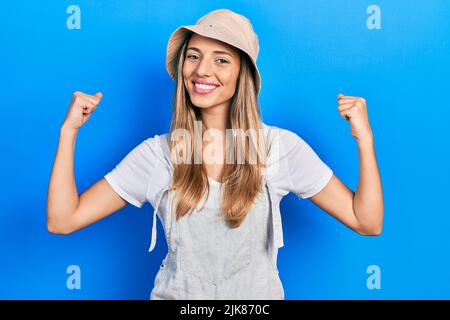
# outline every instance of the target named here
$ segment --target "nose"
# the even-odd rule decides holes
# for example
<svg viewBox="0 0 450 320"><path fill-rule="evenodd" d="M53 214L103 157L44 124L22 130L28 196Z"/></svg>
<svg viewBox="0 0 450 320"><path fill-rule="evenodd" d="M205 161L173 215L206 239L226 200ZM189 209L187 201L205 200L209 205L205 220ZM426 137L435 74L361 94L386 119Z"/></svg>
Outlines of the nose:
<svg viewBox="0 0 450 320"><path fill-rule="evenodd" d="M195 71L198 77L199 76L201 77L206 76L210 76L212 73L212 67L210 59L201 59L197 65L197 67Z"/></svg>

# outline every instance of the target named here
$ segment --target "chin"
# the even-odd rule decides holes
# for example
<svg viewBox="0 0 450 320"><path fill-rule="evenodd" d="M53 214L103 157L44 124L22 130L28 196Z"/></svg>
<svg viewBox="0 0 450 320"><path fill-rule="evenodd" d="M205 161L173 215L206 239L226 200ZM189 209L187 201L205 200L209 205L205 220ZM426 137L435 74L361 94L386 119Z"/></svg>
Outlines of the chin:
<svg viewBox="0 0 450 320"><path fill-rule="evenodd" d="M191 95L190 97L191 97L190 99L193 105L197 107L202 109L206 109L218 104L216 100L215 102L215 99L210 99L206 97L203 98L201 97Z"/></svg>
<svg viewBox="0 0 450 320"><path fill-rule="evenodd" d="M194 104L193 105L201 109L207 109L212 107L216 104L210 103L205 103L205 101L199 102L201 103L196 103L196 101L192 101L192 100L190 101Z"/></svg>

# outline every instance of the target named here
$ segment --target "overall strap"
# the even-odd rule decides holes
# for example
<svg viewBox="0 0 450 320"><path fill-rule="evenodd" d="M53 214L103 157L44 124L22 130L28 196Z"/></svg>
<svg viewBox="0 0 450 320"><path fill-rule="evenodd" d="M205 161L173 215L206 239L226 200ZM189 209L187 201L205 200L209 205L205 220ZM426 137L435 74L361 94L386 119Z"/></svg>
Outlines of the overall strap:
<svg viewBox="0 0 450 320"><path fill-rule="evenodd" d="M273 260L274 267L277 263L278 248L282 247L284 246L283 237L283 233L281 220L281 216L279 208L279 203L275 200L276 196L273 189L270 184L266 180L265 185L267 189L270 202L271 210L271 236L269 244L269 253Z"/></svg>
<svg viewBox="0 0 450 320"><path fill-rule="evenodd" d="M151 242L149 249L149 252L153 251L154 248L156 244L157 236L157 215L158 209L160 205L161 200L166 192L168 191L170 183L165 187L165 188L161 190L157 196L156 204L154 208L152 225L152 229Z"/></svg>

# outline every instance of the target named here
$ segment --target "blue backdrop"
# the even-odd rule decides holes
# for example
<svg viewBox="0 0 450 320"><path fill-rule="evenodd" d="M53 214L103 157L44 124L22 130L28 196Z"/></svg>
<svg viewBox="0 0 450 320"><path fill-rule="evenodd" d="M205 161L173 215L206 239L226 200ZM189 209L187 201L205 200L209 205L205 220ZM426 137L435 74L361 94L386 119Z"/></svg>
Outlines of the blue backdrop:
<svg viewBox="0 0 450 320"><path fill-rule="evenodd" d="M100 90L104 95L100 106L79 133L76 141L75 172L78 191L82 192L105 174L135 146L147 137L167 132L169 127L173 84L164 67L166 44L171 33L180 25L193 24L204 14L217 8L228 8L249 17L260 39L259 67L262 75L261 107L264 122L295 131L306 140L346 185L355 191L358 180L358 156L356 143L347 124L337 112L337 93L366 98L384 190L385 214L383 233L380 237L366 237L356 234L307 200L299 200L291 193L281 203L286 246L279 251L279 268L287 299L415 299L450 298L450 217L447 203L449 174L448 131L446 127L449 116L450 32L449 1L335 1L123 1L14 1L1 2L0 44L2 119L1 125L2 175L0 212L0 299L148 299L159 265L167 250L164 237L159 237L155 251L149 254L152 207L148 204L139 209L130 205L101 221L67 236L48 234L46 227L46 195L60 129L74 90L93 94ZM79 266L82 287L73 289L67 286L71 266ZM373 266L379 271L380 286L374 289L368 284ZM72 15L79 9L78 27ZM164 234L158 221L158 235Z"/></svg>

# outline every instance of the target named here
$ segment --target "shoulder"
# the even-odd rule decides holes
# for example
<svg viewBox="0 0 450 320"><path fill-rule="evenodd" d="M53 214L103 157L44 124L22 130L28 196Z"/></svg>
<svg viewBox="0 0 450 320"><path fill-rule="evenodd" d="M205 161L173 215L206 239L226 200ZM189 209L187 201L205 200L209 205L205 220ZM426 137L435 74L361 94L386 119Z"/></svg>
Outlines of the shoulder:
<svg viewBox="0 0 450 320"><path fill-rule="evenodd" d="M172 178L173 172L173 167L171 163L168 142L168 133L164 133L162 134L156 134L145 139L141 144L146 149L145 154L146 171L148 170L150 173L148 177L149 183L147 193L148 201L152 204L153 208L156 205L159 193L168 186Z"/></svg>
<svg viewBox="0 0 450 320"><path fill-rule="evenodd" d="M164 137L163 139L164 134L156 134L152 136L149 136L141 142L140 146L146 148L155 149L153 150L162 153L162 148Z"/></svg>
<svg viewBox="0 0 450 320"><path fill-rule="evenodd" d="M144 139L137 147L141 148L142 149L153 153L161 157L165 157L166 133L164 134L156 134L152 136L150 136Z"/></svg>
<svg viewBox="0 0 450 320"><path fill-rule="evenodd" d="M166 169L171 169L172 167L170 159L170 152L168 140L169 134L167 133L160 134L156 134L147 138L147 139L143 141L143 144L147 146L151 151L151 155L153 158L158 160L168 168Z"/></svg>
<svg viewBox="0 0 450 320"><path fill-rule="evenodd" d="M157 135L156 135L148 139L152 139L153 140L155 144L157 144L160 149L160 151L163 155L164 157L168 157L169 153L170 155L169 144L169 133L165 133Z"/></svg>
<svg viewBox="0 0 450 320"><path fill-rule="evenodd" d="M303 147L307 142L299 135L295 132L291 130L273 125L270 125L263 123L263 126L269 146L269 150L273 150L277 152L287 153L294 148Z"/></svg>
<svg viewBox="0 0 450 320"><path fill-rule="evenodd" d="M141 168L140 171L157 175L163 175L165 174L170 175L172 171L168 149L167 139L166 138L167 134L155 134L144 139L129 152L122 165L127 165Z"/></svg>

